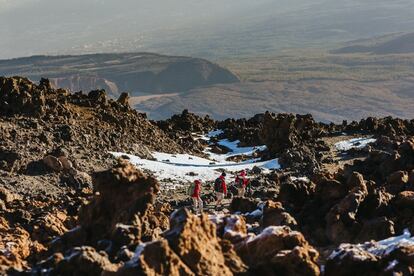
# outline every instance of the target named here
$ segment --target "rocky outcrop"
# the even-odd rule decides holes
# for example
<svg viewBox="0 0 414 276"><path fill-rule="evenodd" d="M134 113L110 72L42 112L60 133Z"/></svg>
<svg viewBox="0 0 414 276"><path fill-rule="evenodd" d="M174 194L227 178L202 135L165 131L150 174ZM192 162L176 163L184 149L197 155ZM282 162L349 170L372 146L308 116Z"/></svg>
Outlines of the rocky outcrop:
<svg viewBox="0 0 414 276"><path fill-rule="evenodd" d="M232 141L239 140L240 142L240 146L255 146L263 144L260 138L260 132L263 128L264 114L258 114L249 119L227 119L218 123L218 128L224 131L223 132L222 136Z"/></svg>
<svg viewBox="0 0 414 276"><path fill-rule="evenodd" d="M192 216L188 211L181 209L173 214L171 220L171 229L164 235L171 247L181 258L186 265L197 275L215 275L219 274L226 275L232 275L232 271L226 265L225 260L220 243L216 235L216 226L210 222L207 216L203 215L200 217Z"/></svg>
<svg viewBox="0 0 414 276"><path fill-rule="evenodd" d="M325 271L326 275L351 275L354 273L364 275L412 275L414 272L414 242L409 233L405 233L401 236L377 242L367 242L363 244L343 244L330 255L327 262Z"/></svg>
<svg viewBox="0 0 414 276"><path fill-rule="evenodd" d="M258 273L268 275L320 275L320 271L317 264L318 252L309 245L301 233L289 230L289 227L268 227L260 235L251 237L240 243L235 245L237 252L250 268L253 273Z"/></svg>
<svg viewBox="0 0 414 276"><path fill-rule="evenodd" d="M173 115L170 119L165 120L156 122L159 128L169 135L168 136L179 144L185 149L189 151L197 153L201 153L206 145L205 146L205 141L198 139L194 137L194 133L206 133L216 128L216 122L208 116L201 117L192 113L187 110L183 110L181 114L177 115Z"/></svg>
<svg viewBox="0 0 414 276"><path fill-rule="evenodd" d="M87 233L89 241L95 242L104 239L114 239L114 235L121 234L119 228L135 228L136 232L134 238L131 242L137 244L140 240L147 220L143 217L148 214L155 199L155 195L159 190L159 183L152 177L147 176L127 162L123 161L110 170L98 173L93 176L94 191L100 193L91 202L80 210L79 217L79 223L83 230Z"/></svg>
<svg viewBox="0 0 414 276"><path fill-rule="evenodd" d="M127 103L127 95L118 101L110 100L104 90L92 91L86 95L81 93L71 94L65 90L52 88L49 81L44 78L38 85L24 78L15 77L13 78L0 78L0 169L10 172L15 172L33 175L43 174L49 170L66 173L72 171L71 175L75 176L75 170L80 172L93 170L100 163L109 163L108 152L115 151L134 153L143 156L149 156L149 149L153 149L166 152L179 152L183 149L161 130L147 120L145 115L132 110ZM65 160L55 160L61 158L62 154L55 154L59 150L65 150ZM59 167L66 164L64 170Z"/></svg>
<svg viewBox="0 0 414 276"><path fill-rule="evenodd" d="M262 131L261 130L260 136L262 140L267 146L271 155L281 154L285 149L294 148L304 143L312 143L319 136L320 136L323 130L319 126L314 120L311 115L306 115L280 114L277 115L266 112L264 116Z"/></svg>

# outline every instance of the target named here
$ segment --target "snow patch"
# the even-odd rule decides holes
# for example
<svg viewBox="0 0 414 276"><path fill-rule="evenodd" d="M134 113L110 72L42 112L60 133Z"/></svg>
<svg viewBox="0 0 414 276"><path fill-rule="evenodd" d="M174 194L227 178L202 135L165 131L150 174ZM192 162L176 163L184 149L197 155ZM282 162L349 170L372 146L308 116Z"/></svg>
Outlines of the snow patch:
<svg viewBox="0 0 414 276"><path fill-rule="evenodd" d="M226 154L215 154L210 151L212 149L207 147L204 153L208 154L208 159L188 154L171 154L159 152L151 152L155 160L149 160L125 153L121 152L110 152L113 156L118 157L127 156L132 164L142 169L150 171L162 182L165 184L163 188L174 189L178 186L181 186L183 182L191 182L197 179L201 179L205 181L213 180L219 176L221 170L225 170L229 172L238 172L242 170L250 170L256 167L261 168L265 174L272 170L281 168L278 159L263 161L257 158L251 158L241 162L227 161L228 158L241 155L250 156L256 152L266 150L266 146L248 147L238 147L239 141L230 141L226 139L218 141L219 145L229 148L230 152ZM200 137L208 142L212 137L216 137L224 132L221 130L216 130Z"/></svg>
<svg viewBox="0 0 414 276"><path fill-rule="evenodd" d="M356 138L352 139L339 142L335 144L336 149L340 151L347 151L354 148L360 149L366 147L368 144L376 142L378 140L371 138Z"/></svg>
<svg viewBox="0 0 414 276"><path fill-rule="evenodd" d="M185 182L191 182L197 179L208 180L213 180L220 175L220 170L225 170L231 172L238 172L242 170L250 170L256 166L263 169L265 173L273 169L280 169L280 165L277 158L269 161L255 162L249 160L239 163L232 162L216 163L210 160L186 154L171 154L155 152L153 155L157 160L149 160L141 158L137 156L116 152L111 152L111 154L117 157L127 156L132 164L142 169L151 171L159 180L172 182L169 188L176 188L175 184L179 184Z"/></svg>
<svg viewBox="0 0 414 276"><path fill-rule="evenodd" d="M295 181L299 181L307 183L310 183L310 179L307 177L297 177L291 176L290 175L289 180L293 182Z"/></svg>
<svg viewBox="0 0 414 276"><path fill-rule="evenodd" d="M414 239L407 228L402 235L390 238L376 242L368 242L361 244L341 244L338 249L332 252L328 259L333 259L339 256L341 258L346 257L346 249L356 248L360 250L365 251L378 257L382 257L387 255L399 247L406 245L409 246L414 246Z"/></svg>

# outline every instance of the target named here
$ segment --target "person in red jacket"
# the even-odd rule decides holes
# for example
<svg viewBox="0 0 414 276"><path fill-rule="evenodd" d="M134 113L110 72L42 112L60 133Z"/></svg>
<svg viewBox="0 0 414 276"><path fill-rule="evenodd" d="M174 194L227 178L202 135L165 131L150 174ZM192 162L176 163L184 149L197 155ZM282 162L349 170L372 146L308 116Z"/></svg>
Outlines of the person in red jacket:
<svg viewBox="0 0 414 276"><path fill-rule="evenodd" d="M238 190L238 196L243 197L245 196L246 188L249 182L249 180L246 176L246 172L247 171L243 170L236 176L235 183Z"/></svg>
<svg viewBox="0 0 414 276"><path fill-rule="evenodd" d="M217 200L216 203L216 208L220 205L221 205L223 200L227 195L227 186L225 180L226 174L224 171L220 176L220 177L215 180L214 188Z"/></svg>
<svg viewBox="0 0 414 276"><path fill-rule="evenodd" d="M203 210L203 202L201 198L201 181L199 180L195 180L194 183L194 188L191 196L193 203L193 207L195 211L200 213L201 214Z"/></svg>

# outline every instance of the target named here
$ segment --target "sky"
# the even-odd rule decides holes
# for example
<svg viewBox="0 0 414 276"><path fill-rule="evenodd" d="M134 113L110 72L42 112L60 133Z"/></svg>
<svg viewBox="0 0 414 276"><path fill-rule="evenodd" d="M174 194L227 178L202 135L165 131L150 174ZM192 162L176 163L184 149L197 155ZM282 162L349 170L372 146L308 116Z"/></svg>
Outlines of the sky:
<svg viewBox="0 0 414 276"><path fill-rule="evenodd" d="M409 0L280 0L87 0L0 0L0 59L43 54L74 54L100 52L146 51L200 56L227 55L238 53L254 53L262 49L271 51L283 48L313 45L330 41L353 39L384 33L414 30L414 1Z"/></svg>

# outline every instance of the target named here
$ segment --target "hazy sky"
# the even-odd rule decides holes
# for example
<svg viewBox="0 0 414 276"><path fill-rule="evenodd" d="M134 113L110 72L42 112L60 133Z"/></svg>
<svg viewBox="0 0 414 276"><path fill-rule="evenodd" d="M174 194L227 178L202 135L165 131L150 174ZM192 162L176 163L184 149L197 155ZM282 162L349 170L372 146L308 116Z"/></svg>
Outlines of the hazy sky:
<svg viewBox="0 0 414 276"><path fill-rule="evenodd" d="M169 53L196 55L213 55L217 53L224 55L229 53L288 47L296 47L308 42L312 43L338 39L345 40L391 32L414 30L414 1L409 0L237 0L44 0L0 0L0 58L6 58L39 54L53 54L120 51L158 51Z"/></svg>

